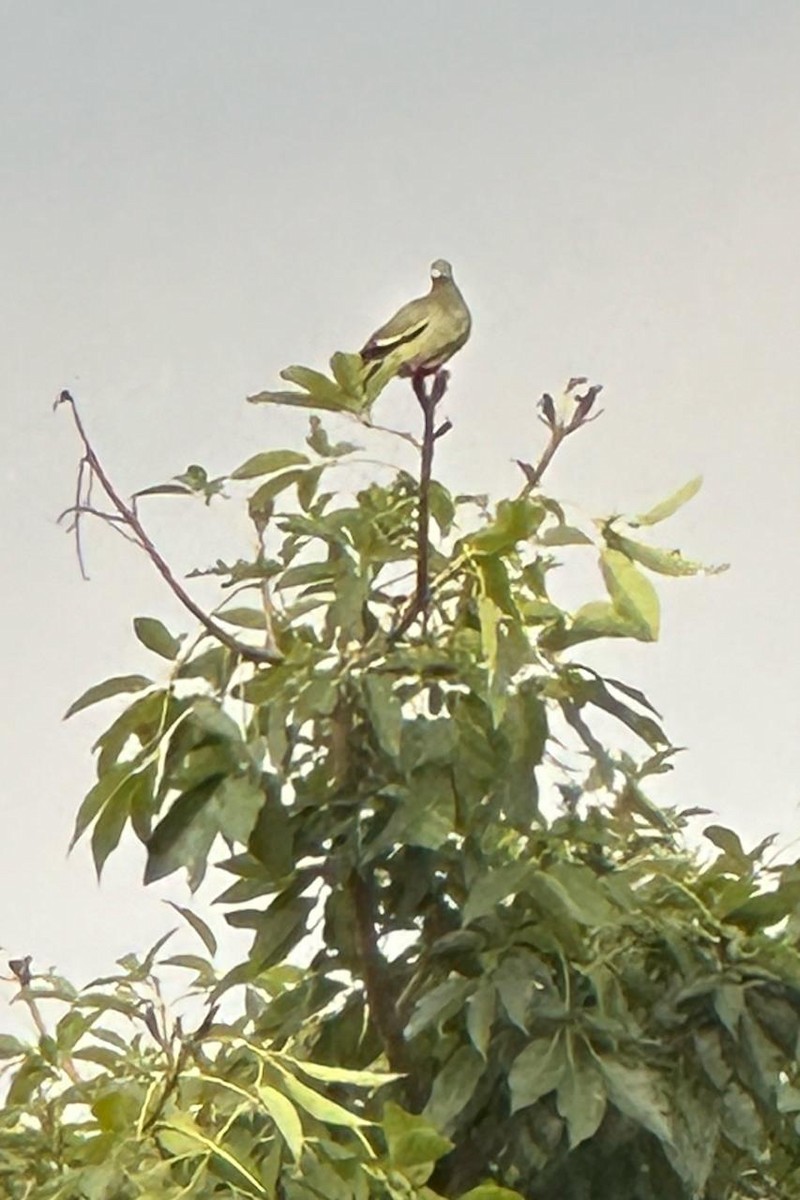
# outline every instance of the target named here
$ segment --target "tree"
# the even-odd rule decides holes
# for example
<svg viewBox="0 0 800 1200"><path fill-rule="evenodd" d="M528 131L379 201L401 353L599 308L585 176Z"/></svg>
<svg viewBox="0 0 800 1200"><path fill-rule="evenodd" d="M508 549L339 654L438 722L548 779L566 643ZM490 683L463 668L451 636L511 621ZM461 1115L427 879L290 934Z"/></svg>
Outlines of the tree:
<svg viewBox="0 0 800 1200"><path fill-rule="evenodd" d="M305 450L269 448L218 480L198 466L143 494L244 495L260 546L253 558L212 566L224 597L213 615L201 611L148 540L136 506L122 501L99 463L68 394L84 445L83 482L92 474L115 508L111 520L141 545L201 625L193 638L173 634L154 618L137 618L135 632L168 672L106 679L74 702L68 715L117 696L132 697L97 741L97 780L78 812L74 838L89 834L98 873L129 827L146 849L145 883L182 869L195 889L212 863L231 880L219 897L231 926L253 931L249 956L220 979L213 967L214 934L190 909L180 910L204 944L204 955L162 957L162 944L79 994L58 978L31 976L27 959L11 965L40 1033L35 1046L1 1039L11 1081L0 1127L0 1177L8 1197L268 1197L283 1200L459 1197L463 1200L670 1200L800 1196L798 1153L800 990L798 865L767 865L768 842L746 852L733 830L706 828L707 853L688 849L683 833L695 813L657 806L647 795L648 779L671 771L675 752L645 694L580 663L580 646L600 638L656 639L660 608L651 575L693 575L701 566L644 539L696 492L696 480L642 516L573 522L541 488L543 472L563 441L592 420L598 390L573 379L558 404L546 394L538 407L549 437L538 463L520 462L524 486L509 499L454 495L431 474L435 442L450 429L435 417L449 380L441 373L411 380L424 415L420 478L386 469L356 495L325 489L333 468L358 457L354 443L333 441L313 414ZM372 406L388 380L375 374L365 387L358 357L338 354L330 376L295 366L283 373L297 390L261 393L253 400L352 414L368 438ZM605 596L567 613L550 596L558 554L597 554ZM188 971L204 1011L191 1028L164 1002L159 980L165 963ZM49 1033L40 1006L55 997L68 1009ZM619 725L621 750L596 732L597 719ZM82 489L73 520L97 511Z"/></svg>

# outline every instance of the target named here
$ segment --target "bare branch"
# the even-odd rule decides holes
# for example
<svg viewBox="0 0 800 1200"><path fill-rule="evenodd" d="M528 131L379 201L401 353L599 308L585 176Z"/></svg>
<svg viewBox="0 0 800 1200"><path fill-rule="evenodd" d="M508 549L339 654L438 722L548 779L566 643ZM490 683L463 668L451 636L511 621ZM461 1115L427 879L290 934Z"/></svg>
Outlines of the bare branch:
<svg viewBox="0 0 800 1200"><path fill-rule="evenodd" d="M558 416L552 396L545 392L539 402L539 419L550 431L550 439L535 466L519 459L515 460L525 476L526 482L522 490L522 495L526 495L539 485L544 474L558 449L565 438L603 414L589 415L597 396L602 389L602 385L592 385L583 396L571 396L575 386L586 382L585 378L579 377L570 380L565 391L574 401L576 407L569 422Z"/></svg>
<svg viewBox="0 0 800 1200"><path fill-rule="evenodd" d="M79 519L82 514L88 512L98 516L106 516L93 507L90 502L92 481L96 478L119 515L121 521L133 535L133 539L147 555L180 603L192 614L215 639L245 660L258 663L273 663L281 661L281 657L274 649L249 646L231 635L200 607L185 590L155 547L143 527L134 508L123 501L106 474L87 436L73 397L67 390L61 392L54 407L64 404L69 404L75 425L84 448L84 455L79 469L77 501L74 507L76 539L79 531ZM79 560L83 577L87 578L81 552L79 544ZM84 490L85 474L88 469L89 482Z"/></svg>

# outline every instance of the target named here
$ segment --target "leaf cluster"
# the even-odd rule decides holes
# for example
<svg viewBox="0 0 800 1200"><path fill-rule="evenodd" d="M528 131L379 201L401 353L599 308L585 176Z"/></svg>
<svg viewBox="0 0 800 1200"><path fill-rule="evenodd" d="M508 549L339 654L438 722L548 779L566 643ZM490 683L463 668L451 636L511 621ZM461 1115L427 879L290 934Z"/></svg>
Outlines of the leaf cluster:
<svg viewBox="0 0 800 1200"><path fill-rule="evenodd" d="M89 835L98 873L127 830L144 846L146 883L182 869L195 889L214 864L229 880L218 898L230 925L253 933L248 956L220 979L199 959L195 987L211 1003L242 1003L240 1017L185 1043L162 1027L156 1050L141 1037L121 1043L90 1084L99 1099L121 1082L126 1116L94 1117L90 1132L72 1131L73 1145L104 1147L92 1169L110 1170L112 1148L128 1174L70 1193L49 1182L55 1151L44 1121L51 1081L42 1047L26 1052L9 1095L10 1131L24 1103L35 1103L47 1196L266 1195L272 1198L460 1197L464 1200L673 1200L800 1196L797 1046L800 1039L800 868L765 866L766 844L746 853L733 831L710 825L705 853L688 850L683 834L693 813L658 806L648 795L649 780L671 771L676 750L642 691L579 662L579 647L599 639L656 640L661 612L653 577L689 576L707 568L644 538L698 490L696 480L641 516L575 520L536 486L492 505L430 481L429 595L416 623L403 624L417 567L419 487L410 473L393 468L353 494L325 483L359 452L351 442L334 442L314 415L305 451L270 448L213 482L213 496L242 494L259 546L251 561L219 562L206 570L222 588L217 615L276 652L268 666L247 662L207 634L177 637L154 618L137 618L135 634L167 672L110 678L81 695L68 714L123 695L127 702L95 744L97 778L76 816L75 839ZM263 394L261 400L369 415L340 355L331 380L300 367L283 374L305 392ZM594 555L599 595L568 612L552 598L561 555ZM211 499L205 470L181 486ZM23 1098L17 1081L28 1069L36 1080ZM102 1005L80 1036L96 1037ZM141 999L123 1014L136 1021Z"/></svg>

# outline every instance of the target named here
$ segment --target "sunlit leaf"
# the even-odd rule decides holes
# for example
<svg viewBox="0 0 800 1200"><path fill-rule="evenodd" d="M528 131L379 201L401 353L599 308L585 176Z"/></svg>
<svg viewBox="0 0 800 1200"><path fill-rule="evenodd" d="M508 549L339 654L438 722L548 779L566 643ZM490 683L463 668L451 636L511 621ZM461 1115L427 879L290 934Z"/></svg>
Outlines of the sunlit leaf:
<svg viewBox="0 0 800 1200"><path fill-rule="evenodd" d="M515 1112L534 1104L544 1096L558 1088L563 1077L569 1066L561 1036L551 1038L540 1038L533 1040L514 1060L508 1073L508 1082L511 1094L511 1111Z"/></svg>
<svg viewBox="0 0 800 1200"><path fill-rule="evenodd" d="M307 455L291 450L274 450L260 453L253 456L232 472L231 479L244 480L284 470L285 468L308 464L310 460Z"/></svg>
<svg viewBox="0 0 800 1200"><path fill-rule="evenodd" d="M65 720L80 711L98 702L119 694L140 691L152 685L152 681L144 676L135 674L126 676L113 677L89 688L76 700L71 704L63 716Z"/></svg>
<svg viewBox="0 0 800 1200"><path fill-rule="evenodd" d="M659 629L659 602L652 584L625 555L618 551L604 550L600 556L603 575L614 606L621 616L631 622L636 631L635 636L645 641L657 640Z"/></svg>
<svg viewBox="0 0 800 1200"><path fill-rule="evenodd" d="M407 1112L394 1103L387 1103L384 1109L382 1127L387 1141L390 1161L395 1166L403 1168L435 1162L452 1149L454 1143L444 1136L423 1116L415 1115Z"/></svg>
<svg viewBox="0 0 800 1200"><path fill-rule="evenodd" d="M635 527L652 525L658 523L672 515L681 507L696 495L702 485L702 476L698 476L689 481L669 497L652 508L645 513L634 518L630 523Z"/></svg>

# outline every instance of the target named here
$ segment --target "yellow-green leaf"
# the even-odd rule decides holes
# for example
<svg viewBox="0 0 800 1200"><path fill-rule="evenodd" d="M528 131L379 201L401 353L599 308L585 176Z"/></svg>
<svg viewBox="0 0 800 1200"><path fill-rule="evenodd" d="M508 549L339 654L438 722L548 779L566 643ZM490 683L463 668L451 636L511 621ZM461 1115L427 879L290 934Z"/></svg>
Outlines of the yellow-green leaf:
<svg viewBox="0 0 800 1200"><path fill-rule="evenodd" d="M669 497L646 512L633 519L630 523L633 527L647 526L656 524L674 514L677 510L691 499L700 490L703 480L701 475L689 481Z"/></svg>

